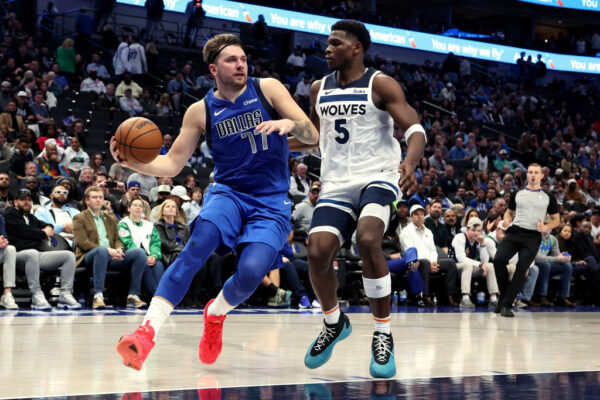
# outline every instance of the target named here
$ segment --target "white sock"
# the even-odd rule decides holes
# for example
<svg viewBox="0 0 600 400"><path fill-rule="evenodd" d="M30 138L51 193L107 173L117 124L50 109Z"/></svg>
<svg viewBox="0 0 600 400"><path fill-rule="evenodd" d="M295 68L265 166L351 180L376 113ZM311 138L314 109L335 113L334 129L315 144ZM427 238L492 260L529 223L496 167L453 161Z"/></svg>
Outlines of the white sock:
<svg viewBox="0 0 600 400"><path fill-rule="evenodd" d="M330 310L326 311L323 311L325 322L330 325L338 323L340 316L339 304L336 304L336 306Z"/></svg>
<svg viewBox="0 0 600 400"><path fill-rule="evenodd" d="M391 333L391 317L389 316L385 318L378 318L374 317L375 329L375 331L384 333L389 334Z"/></svg>
<svg viewBox="0 0 600 400"><path fill-rule="evenodd" d="M208 315L218 316L225 315L236 307L228 303L223 294L221 290L216 298L211 304L208 309Z"/></svg>
<svg viewBox="0 0 600 400"><path fill-rule="evenodd" d="M174 308L168 301L160 297L154 296L151 301L150 305L142 323L143 326L148 322L153 327L155 334L155 338L157 337L160 329Z"/></svg>
<svg viewBox="0 0 600 400"><path fill-rule="evenodd" d="M495 294L490 294L490 301L492 301L493 302L498 300L497 295Z"/></svg>
<svg viewBox="0 0 600 400"><path fill-rule="evenodd" d="M469 299L470 301L470 296L467 294L463 294L462 300L463 299Z"/></svg>

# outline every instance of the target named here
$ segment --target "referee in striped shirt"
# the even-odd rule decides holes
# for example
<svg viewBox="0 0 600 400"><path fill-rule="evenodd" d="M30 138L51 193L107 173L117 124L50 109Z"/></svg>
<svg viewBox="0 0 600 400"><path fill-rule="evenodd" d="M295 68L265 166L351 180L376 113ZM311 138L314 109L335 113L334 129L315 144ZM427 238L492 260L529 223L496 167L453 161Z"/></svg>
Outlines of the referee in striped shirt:
<svg viewBox="0 0 600 400"><path fill-rule="evenodd" d="M557 202L553 195L541 189L541 181L543 177L542 166L537 163L533 163L528 166L527 175L527 186L515 192L511 196L504 218L510 225L503 240L499 243L494 262L494 267L500 291L500 298L494 312L506 317L515 317L511 310L513 302L525 282L527 270L534 260L541 242L541 233L550 232L560 224L559 210ZM518 260L515 273L510 283L507 267L509 260L518 252ZM544 225L545 214L550 214L552 220Z"/></svg>

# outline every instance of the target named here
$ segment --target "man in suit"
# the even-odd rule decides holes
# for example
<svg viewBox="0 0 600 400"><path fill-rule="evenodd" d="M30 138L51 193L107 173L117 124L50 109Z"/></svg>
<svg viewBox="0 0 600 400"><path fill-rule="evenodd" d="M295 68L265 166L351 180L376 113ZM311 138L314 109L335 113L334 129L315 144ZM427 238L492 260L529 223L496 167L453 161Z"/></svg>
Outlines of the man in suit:
<svg viewBox="0 0 600 400"><path fill-rule="evenodd" d="M5 124L10 132L16 132L21 133L25 131L26 127L23 120L21 116L16 114L17 108L17 102L14 100L10 100L4 112L0 116L0 125Z"/></svg>
<svg viewBox="0 0 600 400"><path fill-rule="evenodd" d="M145 251L141 248L131 249L125 251L117 230L117 219L103 211L104 194L103 189L97 186L91 186L85 192L84 199L87 206L87 210L76 215L73 219L73 232L76 245L75 255L78 266L82 264L93 269L94 294L93 309L101 309L106 307L103 296L106 273L107 269L118 270L123 270L131 268L131 277L128 297L136 296L140 306L144 304L139 298L141 291L141 283L147 269Z"/></svg>

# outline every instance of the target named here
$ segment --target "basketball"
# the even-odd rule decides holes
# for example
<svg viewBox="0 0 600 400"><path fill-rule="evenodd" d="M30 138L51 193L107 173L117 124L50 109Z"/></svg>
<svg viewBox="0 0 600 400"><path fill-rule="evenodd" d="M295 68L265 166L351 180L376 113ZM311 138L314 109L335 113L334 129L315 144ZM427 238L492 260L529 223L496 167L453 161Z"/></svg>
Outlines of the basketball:
<svg viewBox="0 0 600 400"><path fill-rule="evenodd" d="M123 160L129 162L148 163L154 160L159 153L162 146L162 135L157 125L148 119L140 117L133 117L122 122L117 129L114 136L118 145L119 157Z"/></svg>

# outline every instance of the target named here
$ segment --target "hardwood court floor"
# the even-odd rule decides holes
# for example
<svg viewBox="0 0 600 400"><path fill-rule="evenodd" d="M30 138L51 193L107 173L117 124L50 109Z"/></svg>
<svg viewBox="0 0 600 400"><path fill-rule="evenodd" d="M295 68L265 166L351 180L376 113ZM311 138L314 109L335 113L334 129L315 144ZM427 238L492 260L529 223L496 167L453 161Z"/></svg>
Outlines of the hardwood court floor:
<svg viewBox="0 0 600 400"><path fill-rule="evenodd" d="M352 335L337 346L329 363L314 371L303 366L304 352L319 332L322 316L319 312L288 310L243 309L228 316L225 323L223 351L217 363L206 366L198 360L197 349L202 330L202 314L197 310L175 312L161 330L154 349L140 372L124 367L114 348L119 337L134 330L141 321L143 313L123 310L66 312L55 311L51 313L23 311L18 313L0 312L0 398L35 398L100 394L97 398L122 398L114 394L183 390L214 387L229 388L270 387L274 385L303 385L302 396L275 396L272 389L264 391L267 395L234 398L308 398L314 385L347 382L376 386L369 374L372 319L366 307L352 307L348 310L353 329ZM581 308L576 312L518 312L516 318L503 318L483 309L478 312L446 312L441 308L435 312L400 306L392 316L397 371L396 382L426 382L429 389L433 378L453 378L452 382L470 382L474 377L478 379L519 374L543 374L565 372L600 371L600 313ZM588 372L585 381L598 382L600 373L590 380ZM427 398L438 398L427 391Z"/></svg>

